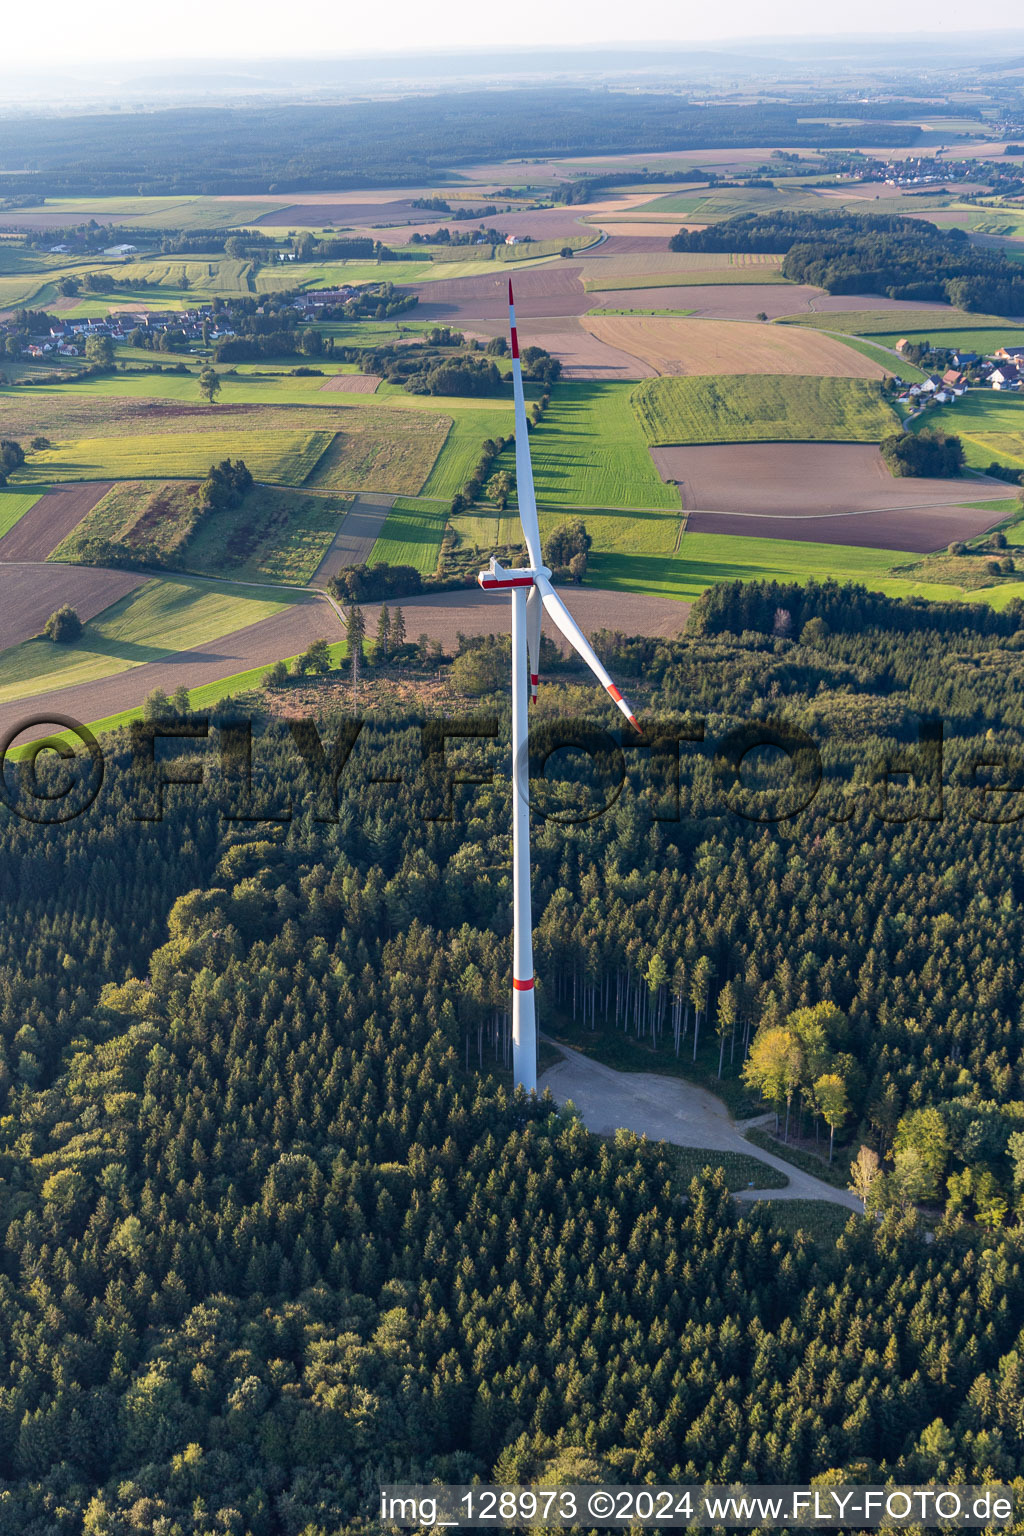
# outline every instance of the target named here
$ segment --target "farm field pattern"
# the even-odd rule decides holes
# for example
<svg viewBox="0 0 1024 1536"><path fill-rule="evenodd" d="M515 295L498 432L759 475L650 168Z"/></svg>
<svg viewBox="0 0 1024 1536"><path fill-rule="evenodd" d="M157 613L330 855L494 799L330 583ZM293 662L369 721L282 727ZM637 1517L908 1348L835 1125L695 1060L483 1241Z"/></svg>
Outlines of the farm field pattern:
<svg viewBox="0 0 1024 1536"><path fill-rule="evenodd" d="M546 536L567 512L584 516L593 539L589 584L689 600L708 584L739 573L844 574L893 591L960 591L891 574L900 558L982 533L1005 506L1005 488L991 483L895 482L873 446L899 424L878 383L900 366L891 349L905 335L988 349L1024 336L1001 318L859 294L835 296L782 279L780 255L668 251L667 236L683 222L700 224L766 208L872 205L873 194L784 183L774 190L686 188L648 194L640 186L592 205L497 216L499 228L536 234L534 244L486 250L408 245L398 261L254 262L222 253L141 256L126 263L62 257L0 242L0 304L38 298L73 316L196 305L222 298L388 281L414 285L419 306L391 320L324 323L323 334L348 347L412 342L431 324L453 325L482 340L505 332L508 275L514 275L522 340L560 357L564 373L531 440L542 529ZM393 498L369 557L432 572L437 563L451 499L474 470L485 438L509 437L511 400L415 396L365 373L358 363L323 360L307 376L273 360L223 369L217 405L198 399L198 361L186 356L187 372L118 373L72 384L0 388L4 433L49 438L0 496L0 558L48 559L58 582L63 561L87 558L91 540L127 540L147 505L183 506L212 462L242 456L260 483L246 507L201 530L170 563L233 581L285 583L255 616L258 629L317 571L355 494ZM50 688L91 681L176 647L243 630L254 614L227 594L168 588L163 577L93 611L77 655L56 660L37 641L0 656L0 689ZM285 230L336 224L402 246L414 230L432 230L405 195L360 193L308 199L176 198L66 199L12 211L11 226L40 232L92 211L143 228L260 226L281 240ZM963 436L971 467L1024 463L1024 423L1013 402L979 407L968 399L948 419ZM454 519L462 540L485 547L516 539L514 496L506 515L480 505ZM57 299L56 281L66 271L103 273L131 285L122 290ZM950 198L914 202L888 191L885 209L953 219L959 212ZM1016 221L965 205L963 222L996 237L1015 233ZM88 603L103 602L105 574L95 570ZM128 368L149 364L154 354L124 348ZM979 600L1008 601L1006 583ZM514 469L510 447L495 467Z"/></svg>

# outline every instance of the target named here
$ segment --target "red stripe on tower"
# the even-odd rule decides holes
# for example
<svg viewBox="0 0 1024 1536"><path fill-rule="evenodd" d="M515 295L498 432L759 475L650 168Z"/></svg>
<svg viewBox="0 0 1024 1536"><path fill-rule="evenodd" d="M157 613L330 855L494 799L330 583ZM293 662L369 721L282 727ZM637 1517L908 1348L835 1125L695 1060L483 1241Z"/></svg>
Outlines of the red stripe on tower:
<svg viewBox="0 0 1024 1536"><path fill-rule="evenodd" d="M513 986L515 990L522 991L532 990L534 987L534 977L527 980L520 980L513 977Z"/></svg>

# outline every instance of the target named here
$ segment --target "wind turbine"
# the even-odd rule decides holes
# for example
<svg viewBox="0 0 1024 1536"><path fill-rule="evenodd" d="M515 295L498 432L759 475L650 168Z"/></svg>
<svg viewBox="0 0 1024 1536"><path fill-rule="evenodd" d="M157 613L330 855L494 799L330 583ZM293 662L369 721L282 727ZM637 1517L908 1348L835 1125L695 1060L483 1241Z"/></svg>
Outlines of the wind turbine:
<svg viewBox="0 0 1024 1536"><path fill-rule="evenodd" d="M550 581L550 570L543 563L532 470L512 286L509 281L509 315L515 409L515 447L519 515L531 568L504 569L495 558L477 580L485 592L509 591L511 598L512 676L513 881L513 961L512 1000L514 1081L528 1092L536 1090L537 1043L532 938L529 832L528 699L537 699L542 616L544 610L589 667L637 732L642 732L633 711L609 675Z"/></svg>

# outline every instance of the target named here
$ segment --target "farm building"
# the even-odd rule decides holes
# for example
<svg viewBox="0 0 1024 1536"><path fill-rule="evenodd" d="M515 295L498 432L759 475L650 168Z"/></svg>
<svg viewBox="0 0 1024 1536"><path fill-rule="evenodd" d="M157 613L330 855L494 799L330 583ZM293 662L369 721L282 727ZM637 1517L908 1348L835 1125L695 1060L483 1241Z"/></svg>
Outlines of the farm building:
<svg viewBox="0 0 1024 1536"><path fill-rule="evenodd" d="M138 249L137 246L130 244L120 244L104 250L102 254L106 256L115 257L124 257L136 253Z"/></svg>

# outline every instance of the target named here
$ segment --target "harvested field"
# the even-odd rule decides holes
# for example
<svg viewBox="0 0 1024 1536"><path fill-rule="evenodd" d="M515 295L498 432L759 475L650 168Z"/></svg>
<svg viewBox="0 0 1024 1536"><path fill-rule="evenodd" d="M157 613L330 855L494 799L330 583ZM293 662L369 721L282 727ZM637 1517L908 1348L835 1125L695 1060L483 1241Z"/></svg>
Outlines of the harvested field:
<svg viewBox="0 0 1024 1536"><path fill-rule="evenodd" d="M325 381L321 386L321 390L328 392L371 394L375 392L381 382L381 377L377 375L360 373L352 374L344 374L338 373Z"/></svg>
<svg viewBox="0 0 1024 1536"><path fill-rule="evenodd" d="M994 503L1006 498L1001 482L981 480L892 478L877 447L867 444L773 442L652 448L652 457L663 478L678 484L690 531L803 540L927 552L955 539L971 538L1000 519L998 512L965 509L963 502L991 494Z"/></svg>
<svg viewBox="0 0 1024 1536"><path fill-rule="evenodd" d="M325 637L333 641L343 638L339 620L326 600L299 603L229 634L108 677L45 693L45 708L89 723L140 705L149 692L158 686L170 694L181 685L192 689L301 652L316 638ZM0 705L0 737L16 726L30 711L31 701L28 697ZM47 734L43 727L25 737Z"/></svg>
<svg viewBox="0 0 1024 1536"><path fill-rule="evenodd" d="M597 338L575 316L538 321L529 331L528 344L545 348L562 363L562 377L568 379L639 379L656 375L653 367Z"/></svg>
<svg viewBox="0 0 1024 1536"><path fill-rule="evenodd" d="M971 539L997 524L1004 515L995 510L988 512L962 507L930 506L846 513L821 516L806 515L785 517L764 515L704 512L689 514L686 532L696 534L705 533L888 550L924 554L945 548L950 542Z"/></svg>
<svg viewBox="0 0 1024 1536"><path fill-rule="evenodd" d="M566 264L540 266L512 274L506 269L496 270L489 263L484 275L410 285L420 298L415 313L417 321L492 321L499 325L507 324L509 275L514 275L517 314L524 331L532 318L584 314L594 301L584 290L577 269Z"/></svg>
<svg viewBox="0 0 1024 1536"><path fill-rule="evenodd" d="M616 289L591 293L595 308L636 309L678 309L691 311L694 318L755 321L762 311L771 320L783 315L789 316L802 307L809 309L811 303L823 290L808 286L751 283L735 284L659 285Z"/></svg>
<svg viewBox="0 0 1024 1536"><path fill-rule="evenodd" d="M0 562L45 560L112 487L110 481L58 487L43 494L36 503L0 541Z"/></svg>
<svg viewBox="0 0 1024 1536"><path fill-rule="evenodd" d="M453 650L459 632L470 635L508 632L510 620L508 600L478 591L467 590L390 601L389 608L402 607L407 635L412 639L423 633ZM570 589L565 596L576 620L588 636L603 627L631 634L673 637L683 633L690 604L668 599L584 587ZM363 604L368 634L374 633L381 604ZM566 654L569 645L545 615L544 632Z"/></svg>
<svg viewBox="0 0 1024 1536"><path fill-rule="evenodd" d="M311 579L314 584L323 585L343 568L366 564L395 501L395 496L362 494L356 497L350 509L342 520L337 532Z"/></svg>
<svg viewBox="0 0 1024 1536"><path fill-rule="evenodd" d="M59 565L0 565L0 651L31 638L40 632L50 614L64 603L71 604L84 623L148 579L135 572Z"/></svg>
<svg viewBox="0 0 1024 1536"><path fill-rule="evenodd" d="M744 374L815 375L823 377L881 379L886 372L878 363L853 351L835 339L814 331L708 319L670 319L655 317L610 317L586 316L582 324L600 340L647 363L662 375L740 375ZM800 336L802 343L792 347L791 338Z"/></svg>

